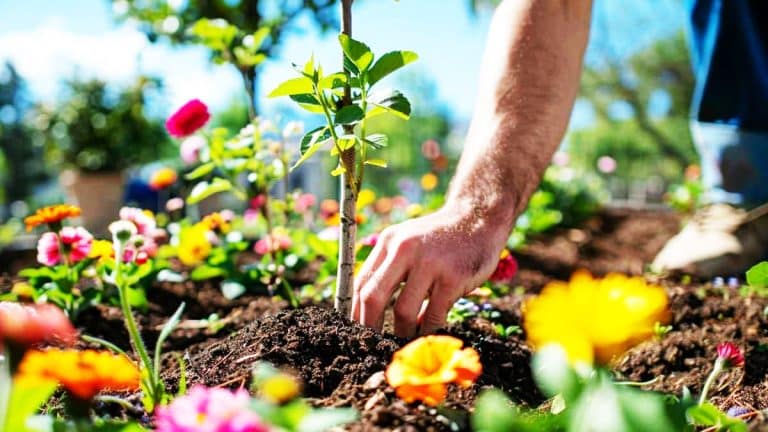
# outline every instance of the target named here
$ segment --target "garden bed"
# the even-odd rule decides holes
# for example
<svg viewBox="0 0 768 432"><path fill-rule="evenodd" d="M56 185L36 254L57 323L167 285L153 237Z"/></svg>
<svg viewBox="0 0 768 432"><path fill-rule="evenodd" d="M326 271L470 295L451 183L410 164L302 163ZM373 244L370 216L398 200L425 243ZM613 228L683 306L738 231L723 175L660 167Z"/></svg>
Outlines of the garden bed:
<svg viewBox="0 0 768 432"><path fill-rule="evenodd" d="M530 353L522 333L501 339L487 320L476 317L444 330L477 350L484 368L482 376L470 389L453 388L442 408L436 409L419 404L408 404L397 398L381 374L395 351L406 342L391 335L391 314L383 335L345 320L326 305L304 304L300 310L288 310L286 302L245 295L233 301L225 300L214 283L157 284L149 293L149 312L138 317L148 343L153 344L162 324L182 300L187 304L184 320L168 341L167 380L171 387L179 385L175 354L182 354L186 361L189 382L234 388L248 386L253 363L261 359L297 374L304 384L304 394L318 406L353 406L361 412L361 419L347 430L451 430L468 428L467 411L471 409L479 390L490 385L503 389L515 402L533 408L546 401L535 385L530 370ZM662 340L644 343L632 349L614 368L621 379L652 382L642 387L679 395L685 386L697 393L710 369L717 343L730 340L745 349L746 366L723 375L712 391L712 401L725 410L738 405L759 410L768 407L768 324L764 312L768 302L762 297L741 297L737 288L715 287L707 281L685 283L670 279L660 281L669 293L673 328ZM512 285L525 287L492 301L505 326L520 325L520 302L552 279L567 279L574 270L584 268L598 274L615 271L639 275L664 242L679 229L680 219L671 213L612 209L592 218L579 229L562 229L535 239L517 255L521 269ZM117 308L102 306L82 314L77 323L83 333L106 338L126 348L128 343ZM203 321L213 312L219 316L218 328ZM762 418L751 421L755 428Z"/></svg>

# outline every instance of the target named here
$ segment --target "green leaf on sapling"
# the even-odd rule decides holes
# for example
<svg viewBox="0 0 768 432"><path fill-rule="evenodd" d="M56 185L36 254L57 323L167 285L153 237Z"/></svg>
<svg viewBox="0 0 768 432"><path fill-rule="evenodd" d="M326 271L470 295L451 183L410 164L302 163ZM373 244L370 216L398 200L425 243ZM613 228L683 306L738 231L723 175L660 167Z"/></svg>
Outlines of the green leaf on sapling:
<svg viewBox="0 0 768 432"><path fill-rule="evenodd" d="M289 96L293 101L297 103L300 107L312 113L319 114L325 113L323 107L317 99L313 94L300 94Z"/></svg>
<svg viewBox="0 0 768 432"><path fill-rule="evenodd" d="M365 165L369 165L378 167L383 168L387 168L388 164L385 160L381 159L369 159L364 162Z"/></svg>
<svg viewBox="0 0 768 432"><path fill-rule="evenodd" d="M495 389L483 391L478 398L475 405L475 410L471 417L472 429L479 432L500 432L517 430L518 426L517 416L518 416L517 410L512 405L510 400L501 390Z"/></svg>
<svg viewBox="0 0 768 432"><path fill-rule="evenodd" d="M301 158L291 167L291 170L295 169L305 162L327 142L331 139L331 134L330 129L326 126L322 126L312 130L303 136L300 145Z"/></svg>
<svg viewBox="0 0 768 432"><path fill-rule="evenodd" d="M418 59L418 55L411 51L393 51L385 54L378 59L370 70L368 76L368 82L371 87L377 82L386 76L408 64Z"/></svg>
<svg viewBox="0 0 768 432"><path fill-rule="evenodd" d="M369 97L369 102L376 106L365 115L369 118L383 113L388 112L406 120L410 117L411 111L411 105L407 98L400 92L396 90L394 90L384 93L377 93Z"/></svg>
<svg viewBox="0 0 768 432"><path fill-rule="evenodd" d="M283 82L268 94L269 98L275 97L296 95L303 94L314 94L313 81L303 75L302 77L293 78Z"/></svg>
<svg viewBox="0 0 768 432"><path fill-rule="evenodd" d="M347 75L341 72L337 72L326 76L319 80L318 85L319 90L342 88L348 83Z"/></svg>
<svg viewBox="0 0 768 432"><path fill-rule="evenodd" d="M373 53L367 45L344 34L339 34L339 41L346 57L356 66L357 70L351 71L357 74L367 70L373 61Z"/></svg>
<svg viewBox="0 0 768 432"><path fill-rule="evenodd" d="M342 165L338 165L335 169L331 171L331 175L335 177L340 175L346 172L346 170Z"/></svg>
<svg viewBox="0 0 768 432"><path fill-rule="evenodd" d="M347 125L352 124L358 122L363 119L364 115L363 111L359 106L355 105L349 105L343 107L337 112L334 120L335 124L340 125Z"/></svg>

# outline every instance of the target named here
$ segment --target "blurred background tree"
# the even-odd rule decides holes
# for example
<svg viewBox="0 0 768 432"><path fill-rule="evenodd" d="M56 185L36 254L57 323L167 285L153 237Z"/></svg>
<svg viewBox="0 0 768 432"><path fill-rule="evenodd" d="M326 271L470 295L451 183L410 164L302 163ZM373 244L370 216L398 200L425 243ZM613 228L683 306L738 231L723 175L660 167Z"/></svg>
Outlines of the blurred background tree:
<svg viewBox="0 0 768 432"><path fill-rule="evenodd" d="M237 27L244 35L252 35L262 28L269 28L269 36L259 48L258 53L268 57L275 56L284 37L292 30L299 30L309 22L324 31L338 28L338 19L337 0L288 0L270 1L248 0L189 0L185 2L128 0L111 0L115 14L118 19L136 21L149 40L153 43L163 36L173 42L182 44L195 42L195 37L188 31L198 20L205 19L214 20L219 19ZM249 67L242 70L244 80L249 89L253 110L257 111L258 91L258 67ZM242 44L241 40L232 40L231 44Z"/></svg>
<svg viewBox="0 0 768 432"><path fill-rule="evenodd" d="M37 184L47 178L48 174L45 170L45 165L40 163L42 156L42 147L33 145L31 132L25 121L32 104L26 93L24 82L12 64L6 62L0 72L0 158L3 162L0 166L0 180L2 184L2 194L0 198L6 214L10 203L27 198Z"/></svg>
<svg viewBox="0 0 768 432"><path fill-rule="evenodd" d="M628 179L640 179L659 174L665 181L678 181L686 166L697 160L689 131L689 114L694 82L684 33L680 32L669 37L660 39L622 61L608 50L600 63L585 66L581 79L580 98L588 103L596 116L595 126L571 132L569 146L574 164L593 170L600 156L608 155L618 161L616 175Z"/></svg>
<svg viewBox="0 0 768 432"><path fill-rule="evenodd" d="M148 117L146 110L147 101L160 90L161 84L157 79L140 76L128 87L113 90L103 81L96 79L82 81L76 78L66 82L66 98L53 106L39 105L35 108L34 124L38 135L37 139L43 143L49 165L60 169L68 168L86 172L118 172L135 165L175 156L175 151L160 120Z"/></svg>

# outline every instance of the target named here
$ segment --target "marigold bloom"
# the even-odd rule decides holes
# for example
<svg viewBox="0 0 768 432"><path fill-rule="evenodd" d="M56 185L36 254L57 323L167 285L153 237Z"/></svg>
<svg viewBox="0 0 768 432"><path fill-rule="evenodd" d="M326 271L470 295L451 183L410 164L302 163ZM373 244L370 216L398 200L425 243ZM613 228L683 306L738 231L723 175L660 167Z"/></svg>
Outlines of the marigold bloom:
<svg viewBox="0 0 768 432"><path fill-rule="evenodd" d="M194 133L205 125L210 118L207 106L203 102L198 99L193 99L188 102L166 120L166 128L170 135L177 138L184 138Z"/></svg>
<svg viewBox="0 0 768 432"><path fill-rule="evenodd" d="M178 177L176 171L168 167L164 167L154 172L150 178L149 183L150 188L156 191L164 189L172 185L177 181Z"/></svg>
<svg viewBox="0 0 768 432"><path fill-rule="evenodd" d="M193 226L186 228L181 231L178 248L178 256L182 263L188 266L196 266L206 259L211 252L212 246L207 236L208 230L205 226L198 224Z"/></svg>
<svg viewBox="0 0 768 432"><path fill-rule="evenodd" d="M437 187L439 179L435 174L431 173L427 173L421 177L420 183L423 190L428 192L433 190Z"/></svg>
<svg viewBox="0 0 768 432"><path fill-rule="evenodd" d="M731 342L720 343L717 347L717 351L718 357L720 359L725 363L725 367L743 367L745 362L744 356L739 347Z"/></svg>
<svg viewBox="0 0 768 432"><path fill-rule="evenodd" d="M526 301L523 306L524 325L530 345L536 349L555 343L564 348L571 362L591 364L595 361L604 365L638 343L653 336L655 322L666 323L668 319L667 305L668 301L666 293L662 287L649 284L641 277L630 277L619 274L610 274L601 279L593 277L588 271L577 271L568 282L550 282L539 295Z"/></svg>
<svg viewBox="0 0 768 432"><path fill-rule="evenodd" d="M78 262L88 257L92 247L93 237L88 231L81 227L63 227L58 235L52 232L44 233L38 241L37 250L37 259L42 265L53 266L63 262L62 255L66 256L70 264ZM64 252L59 249L62 244L64 248Z"/></svg>
<svg viewBox="0 0 768 432"><path fill-rule="evenodd" d="M206 216L202 219L201 224L209 230L221 234L227 234L231 229L231 225L227 219L222 214L218 212L214 212Z"/></svg>
<svg viewBox="0 0 768 432"><path fill-rule="evenodd" d="M436 406L443 401L447 393L447 384L456 383L464 387L468 387L478 378L482 371L478 353L472 348L462 348L463 342L457 338L441 335L432 335L419 338L411 342L395 353L392 361L386 371L386 379L390 386L394 387L398 396L409 403L418 400L432 406Z"/></svg>
<svg viewBox="0 0 768 432"><path fill-rule="evenodd" d="M220 388L209 388L199 385L194 387L184 396L177 398L169 405L157 407L156 416L156 432L268 432L269 429L255 413L249 410L250 398L246 390L241 389L234 392Z"/></svg>
<svg viewBox="0 0 768 432"><path fill-rule="evenodd" d="M46 224L53 228L58 228L57 225L60 225L62 221L66 219L80 216L81 212L80 208L76 206L64 204L59 204L38 209L33 215L26 217L24 221L28 232L37 226Z"/></svg>
<svg viewBox="0 0 768 432"><path fill-rule="evenodd" d="M59 342L67 344L74 343L76 336L76 330L62 310L52 304L26 305L14 302L0 302L0 345L3 340L9 340L17 344L26 346L38 344L44 342Z"/></svg>
<svg viewBox="0 0 768 432"><path fill-rule="evenodd" d="M26 354L19 366L18 375L25 380L55 381L64 387L69 393L82 400L91 400L99 391L130 391L139 389L140 374L136 365L123 355L115 355L106 351L85 350L83 351L73 350L50 349L43 351L31 351Z"/></svg>
<svg viewBox="0 0 768 432"><path fill-rule="evenodd" d="M510 251L505 248L501 253L499 261L495 270L489 278L490 281L497 282L506 282L511 280L516 275L518 268L518 264L515 258L511 255Z"/></svg>

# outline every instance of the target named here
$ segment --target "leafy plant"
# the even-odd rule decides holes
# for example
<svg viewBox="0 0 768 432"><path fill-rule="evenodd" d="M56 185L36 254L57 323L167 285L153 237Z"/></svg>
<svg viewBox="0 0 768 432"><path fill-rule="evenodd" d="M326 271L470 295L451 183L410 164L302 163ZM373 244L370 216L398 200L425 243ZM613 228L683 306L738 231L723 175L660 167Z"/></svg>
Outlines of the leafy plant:
<svg viewBox="0 0 768 432"><path fill-rule="evenodd" d="M308 132L301 141L301 156L293 168L299 166L322 148L330 146L330 154L337 157L337 166L330 174L340 176L341 194L341 216L340 255L337 277L336 309L348 315L351 307L351 288L353 279L355 238L356 234L356 202L362 183L366 166L386 167L386 161L369 157L369 150L377 150L387 145L387 137L380 134L367 134L366 121L375 116L388 113L405 118L410 117L411 107L409 101L399 91L373 92L373 87L386 76L417 59L417 55L409 51L392 51L376 59L368 45L351 38L351 0L342 0L342 20L344 24L339 40L344 56L342 71L328 74L312 58L302 67L296 68L300 76L283 82L268 95L272 97L289 97L301 107L310 112L323 115L325 124Z"/></svg>

